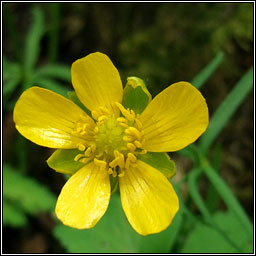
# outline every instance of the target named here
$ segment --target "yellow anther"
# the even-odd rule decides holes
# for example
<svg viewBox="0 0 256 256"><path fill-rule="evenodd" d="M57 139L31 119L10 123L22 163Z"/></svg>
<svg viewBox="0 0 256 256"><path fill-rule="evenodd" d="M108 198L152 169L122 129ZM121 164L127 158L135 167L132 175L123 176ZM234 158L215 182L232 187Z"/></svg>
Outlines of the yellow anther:
<svg viewBox="0 0 256 256"><path fill-rule="evenodd" d="M125 128L128 128L129 127L128 124L124 123L119 123L119 125Z"/></svg>
<svg viewBox="0 0 256 256"><path fill-rule="evenodd" d="M100 131L99 130L98 126L95 126L94 131L95 135L96 134Z"/></svg>
<svg viewBox="0 0 256 256"><path fill-rule="evenodd" d="M100 114L99 115L98 111L93 110L91 113L93 118L96 120L97 120Z"/></svg>
<svg viewBox="0 0 256 256"><path fill-rule="evenodd" d="M84 147L86 146L80 143L78 146L78 148L80 151L84 151L86 147Z"/></svg>
<svg viewBox="0 0 256 256"><path fill-rule="evenodd" d="M137 159L135 155L131 153L128 153L127 158L128 159L132 162L136 162Z"/></svg>
<svg viewBox="0 0 256 256"><path fill-rule="evenodd" d="M129 169L130 164L130 160L131 159L127 158L125 164L125 169Z"/></svg>
<svg viewBox="0 0 256 256"><path fill-rule="evenodd" d="M106 168L107 162L103 160L100 160L96 158L94 158L94 164L100 167L100 171L102 171Z"/></svg>
<svg viewBox="0 0 256 256"><path fill-rule="evenodd" d="M117 173L115 169L114 168L112 176L115 178L116 176L117 178Z"/></svg>
<svg viewBox="0 0 256 256"><path fill-rule="evenodd" d="M142 136L140 132L137 128L133 127L130 127L126 129L125 132L126 134L131 135L135 137L139 140L140 140Z"/></svg>
<svg viewBox="0 0 256 256"><path fill-rule="evenodd" d="M130 110L131 116L132 114L133 119L135 119L135 112L132 110Z"/></svg>
<svg viewBox="0 0 256 256"><path fill-rule="evenodd" d="M80 132L80 135L85 135L86 133L86 131L84 130Z"/></svg>
<svg viewBox="0 0 256 256"><path fill-rule="evenodd" d="M116 167L118 165L119 161L119 157L116 157L114 160L109 163L109 166L112 168Z"/></svg>
<svg viewBox="0 0 256 256"><path fill-rule="evenodd" d="M115 157L119 157L120 153L118 150L114 150L114 155Z"/></svg>
<svg viewBox="0 0 256 256"><path fill-rule="evenodd" d="M82 127L80 126L79 127L78 126L76 130L79 134L82 130Z"/></svg>
<svg viewBox="0 0 256 256"><path fill-rule="evenodd" d="M120 153L119 160L119 164L120 168L124 168L125 164L125 162L124 155Z"/></svg>
<svg viewBox="0 0 256 256"><path fill-rule="evenodd" d="M127 125L128 121L126 118L122 117L118 117L116 120L120 123L126 123Z"/></svg>
<svg viewBox="0 0 256 256"><path fill-rule="evenodd" d="M110 114L110 112L106 107L100 106L99 109L102 113L106 114Z"/></svg>
<svg viewBox="0 0 256 256"><path fill-rule="evenodd" d="M137 148L141 148L142 146L142 144L137 140L135 140L134 143Z"/></svg>
<svg viewBox="0 0 256 256"><path fill-rule="evenodd" d="M135 153L137 154L146 154L147 152L147 150L145 149L141 150L143 151L137 152Z"/></svg>
<svg viewBox="0 0 256 256"><path fill-rule="evenodd" d="M130 136L123 136L123 140L127 142L131 142L134 141L134 137Z"/></svg>
<svg viewBox="0 0 256 256"><path fill-rule="evenodd" d="M120 177L120 178L124 176L125 173L123 169L121 169L120 174L119 172L118 177Z"/></svg>
<svg viewBox="0 0 256 256"><path fill-rule="evenodd" d="M132 152L136 150L136 146L132 143L127 143L127 147L131 152L132 150Z"/></svg>
<svg viewBox="0 0 256 256"><path fill-rule="evenodd" d="M74 161L78 161L80 159L84 157L84 154L78 154L74 159Z"/></svg>
<svg viewBox="0 0 256 256"><path fill-rule="evenodd" d="M120 103L116 102L115 103L116 105L124 116L129 120L132 121L134 120L134 116L129 112L131 111L126 110Z"/></svg>
<svg viewBox="0 0 256 256"><path fill-rule="evenodd" d="M83 130L87 130L86 129L88 125L86 122L84 125L83 123Z"/></svg>
<svg viewBox="0 0 256 256"><path fill-rule="evenodd" d="M101 122L109 118L105 115L101 115L98 119L98 122Z"/></svg>
<svg viewBox="0 0 256 256"><path fill-rule="evenodd" d="M113 169L111 168L108 169L108 174L111 174L109 175L113 174Z"/></svg>
<svg viewBox="0 0 256 256"><path fill-rule="evenodd" d="M89 147L91 147L91 151L94 153L96 150L96 146L97 145L93 144Z"/></svg>
<svg viewBox="0 0 256 256"><path fill-rule="evenodd" d="M83 158L79 160L81 162L85 164L89 162L92 158Z"/></svg>
<svg viewBox="0 0 256 256"><path fill-rule="evenodd" d="M87 157L91 155L92 150L93 149L89 146L84 153L85 156Z"/></svg>
<svg viewBox="0 0 256 256"><path fill-rule="evenodd" d="M135 122L139 130L141 130L143 126L142 125L141 121L137 118L135 118Z"/></svg>

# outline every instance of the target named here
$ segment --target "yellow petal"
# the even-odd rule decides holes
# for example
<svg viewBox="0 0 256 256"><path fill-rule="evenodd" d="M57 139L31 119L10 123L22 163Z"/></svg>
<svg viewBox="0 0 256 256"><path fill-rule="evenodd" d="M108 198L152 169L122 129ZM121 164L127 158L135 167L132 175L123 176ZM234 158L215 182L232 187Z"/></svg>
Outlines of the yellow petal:
<svg viewBox="0 0 256 256"><path fill-rule="evenodd" d="M93 162L85 166L73 175L67 182L62 189L57 202L55 211L58 218L66 225L74 228L81 229L92 228L97 223L107 210L110 198L110 194L111 192L109 176L107 171L99 171L100 167L95 166Z"/></svg>
<svg viewBox="0 0 256 256"><path fill-rule="evenodd" d="M72 65L71 69L72 83L74 88L79 99L86 107L92 111L96 109L101 106L106 107L110 109L112 104L116 101L121 103L123 92L122 84L119 73L107 55L97 52L96 52L76 61Z"/></svg>
<svg viewBox="0 0 256 256"><path fill-rule="evenodd" d="M141 120L145 134L145 141L143 145L143 148L153 152L166 152L179 150L194 142L207 128L209 121L208 107L204 98L198 90L188 82L179 82L170 86L164 90L153 99L142 114L141 116Z"/></svg>
<svg viewBox="0 0 256 256"><path fill-rule="evenodd" d="M179 203L178 198L171 184L163 174L149 165L139 160L137 162L137 167L132 167L126 171L124 176L119 179L120 192L122 205L129 222L138 233L142 235L146 235L161 232L169 226L173 219L179 208Z"/></svg>
<svg viewBox="0 0 256 256"><path fill-rule="evenodd" d="M77 144L82 142L81 138L71 135L75 122L79 119L80 115L85 114L78 106L69 100L49 90L37 87L32 87L24 92L20 97L15 106L13 117L17 130L25 137L33 142L42 146L53 148L73 148L77 147Z"/></svg>

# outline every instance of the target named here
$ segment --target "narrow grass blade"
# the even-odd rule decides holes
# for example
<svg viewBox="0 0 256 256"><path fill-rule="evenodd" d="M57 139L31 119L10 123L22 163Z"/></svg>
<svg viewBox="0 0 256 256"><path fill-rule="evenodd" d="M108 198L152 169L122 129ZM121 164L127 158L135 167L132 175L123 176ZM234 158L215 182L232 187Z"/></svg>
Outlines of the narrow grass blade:
<svg viewBox="0 0 256 256"><path fill-rule="evenodd" d="M198 89L200 89L204 84L210 77L220 65L222 62L224 58L224 56L223 52L219 52L211 62L190 82Z"/></svg>
<svg viewBox="0 0 256 256"><path fill-rule="evenodd" d="M209 127L200 140L199 146L202 152L206 153L209 148L215 140L225 125L229 120L238 107L242 102L253 87L253 69L251 68L239 81L232 90L216 111L210 121Z"/></svg>
<svg viewBox="0 0 256 256"><path fill-rule="evenodd" d="M212 167L204 157L201 161L201 166L208 178L224 201L228 208L233 212L244 227L246 232L252 237L253 235L253 227L250 220L242 207L230 189L220 176L218 175L217 171L213 168Z"/></svg>
<svg viewBox="0 0 256 256"><path fill-rule="evenodd" d="M40 41L45 31L44 23L43 10L36 6L32 10L32 19L31 26L26 37L24 53L24 69L26 73L26 76L31 76L32 72L33 69L38 59L39 54L40 50Z"/></svg>
<svg viewBox="0 0 256 256"><path fill-rule="evenodd" d="M37 68L35 75L35 79L36 77L45 78L52 78L59 79L64 81L71 82L71 67L69 66L57 64L50 64L45 66Z"/></svg>

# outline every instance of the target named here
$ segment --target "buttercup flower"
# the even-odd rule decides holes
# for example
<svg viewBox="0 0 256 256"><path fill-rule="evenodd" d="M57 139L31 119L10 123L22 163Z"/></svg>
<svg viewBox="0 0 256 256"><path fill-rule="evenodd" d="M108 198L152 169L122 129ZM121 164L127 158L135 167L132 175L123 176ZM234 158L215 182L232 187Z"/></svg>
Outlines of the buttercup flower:
<svg viewBox="0 0 256 256"><path fill-rule="evenodd" d="M154 152L170 152L179 150L194 142L206 129L208 125L208 110L205 100L199 91L188 82L178 82L165 89L150 102L142 113L137 113L132 109L125 108L122 104L123 96L123 88L118 71L107 56L101 53L94 53L74 62L71 69L72 83L77 97L84 106L91 111L88 115L82 107L72 101L49 90L37 87L33 87L25 91L20 97L16 104L14 111L14 120L17 130L26 138L39 145L57 149L48 161L49 166L53 158L66 163L66 168L54 166L57 171L72 175L64 186L58 198L55 211L57 216L64 224L74 228L81 229L91 228L97 223L107 210L111 194L111 180L118 180L122 206L129 222L139 234L144 235L160 232L168 227L172 221L179 208L178 198L171 184L163 173L143 159Z"/></svg>

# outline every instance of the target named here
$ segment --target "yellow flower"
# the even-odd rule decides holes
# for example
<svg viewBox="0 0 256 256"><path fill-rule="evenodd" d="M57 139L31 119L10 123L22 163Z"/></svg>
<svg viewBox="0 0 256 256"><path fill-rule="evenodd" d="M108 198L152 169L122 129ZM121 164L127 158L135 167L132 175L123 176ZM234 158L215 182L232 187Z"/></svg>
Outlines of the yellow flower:
<svg viewBox="0 0 256 256"><path fill-rule="evenodd" d="M166 152L179 150L194 142L206 129L208 125L208 110L205 100L199 91L188 82L178 82L168 87L154 98L140 115L130 109L126 109L121 105L123 96L123 88L118 71L107 56L101 53L94 53L74 62L71 69L72 83L78 98L91 112L92 118L73 102L51 91L37 87L33 87L25 91L17 101L14 111L14 120L17 130L25 137L35 143L45 147L61 149L79 149L81 153L76 155L74 160L83 163L82 167L70 177L64 186L58 198L55 211L57 216L64 224L74 228L82 229L91 228L97 223L107 210L111 194L110 176L118 177L122 206L129 222L139 234L144 235L160 232L168 227L172 221L179 208L178 198L170 182L162 173L150 165L138 159L138 155L150 152Z"/></svg>

